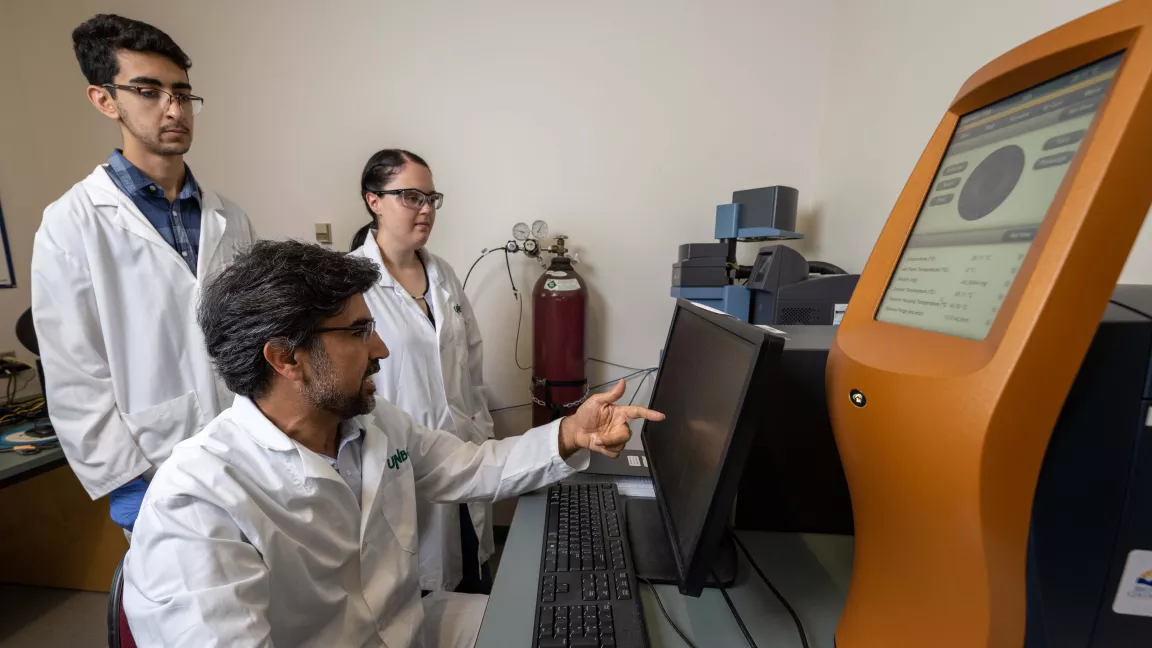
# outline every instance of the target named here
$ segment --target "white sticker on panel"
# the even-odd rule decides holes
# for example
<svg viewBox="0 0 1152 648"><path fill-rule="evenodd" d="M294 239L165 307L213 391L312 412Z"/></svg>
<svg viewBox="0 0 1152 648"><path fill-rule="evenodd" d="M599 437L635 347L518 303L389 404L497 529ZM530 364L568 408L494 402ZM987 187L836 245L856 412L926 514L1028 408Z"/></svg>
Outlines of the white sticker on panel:
<svg viewBox="0 0 1152 648"><path fill-rule="evenodd" d="M1128 555L1125 567L1112 608L1115 613L1135 616L1152 617L1152 551L1142 550L1133 550Z"/></svg>

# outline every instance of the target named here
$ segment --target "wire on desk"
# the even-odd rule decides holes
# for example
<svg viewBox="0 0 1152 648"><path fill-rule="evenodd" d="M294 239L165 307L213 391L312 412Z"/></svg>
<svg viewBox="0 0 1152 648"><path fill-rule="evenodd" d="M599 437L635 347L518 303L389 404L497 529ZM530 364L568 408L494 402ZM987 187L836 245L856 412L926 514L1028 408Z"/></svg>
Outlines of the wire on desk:
<svg viewBox="0 0 1152 648"><path fill-rule="evenodd" d="M689 648L696 648L695 644L692 642L672 619L666 610L658 593L654 586L648 579L638 576L639 579L649 586L657 602L664 617Z"/></svg>
<svg viewBox="0 0 1152 648"><path fill-rule="evenodd" d="M724 598L735 620L743 634L748 644L751 648L758 648L751 636L739 613L729 595L726 589L723 585L720 578L716 575L715 571L712 571L712 577Z"/></svg>
<svg viewBox="0 0 1152 648"><path fill-rule="evenodd" d="M732 537L749 562L760 577L786 609L791 616L797 628L803 648L809 648L809 644L806 637L806 633L802 623L794 609L789 603L770 581L762 570L755 561L747 548L735 533L731 533Z"/></svg>

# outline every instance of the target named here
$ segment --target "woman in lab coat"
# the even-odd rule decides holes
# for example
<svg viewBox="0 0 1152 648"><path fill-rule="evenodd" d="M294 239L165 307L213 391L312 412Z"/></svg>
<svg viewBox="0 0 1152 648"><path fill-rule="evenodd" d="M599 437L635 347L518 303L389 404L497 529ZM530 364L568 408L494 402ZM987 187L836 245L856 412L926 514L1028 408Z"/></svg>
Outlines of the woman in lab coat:
<svg viewBox="0 0 1152 648"><path fill-rule="evenodd" d="M462 439L479 444L492 437L493 425L483 384L481 335L471 308L452 266L426 249L444 195L436 192L430 167L422 158L408 151L388 149L375 153L366 163L361 178L361 195L373 220L353 239L353 254L375 261L383 278L365 297L381 337L389 341L392 352L374 378L378 394L408 413L419 425L451 432ZM489 594L492 580L486 562L494 550L490 503L432 504L421 501L417 510L421 589L429 591L442 590Z"/></svg>

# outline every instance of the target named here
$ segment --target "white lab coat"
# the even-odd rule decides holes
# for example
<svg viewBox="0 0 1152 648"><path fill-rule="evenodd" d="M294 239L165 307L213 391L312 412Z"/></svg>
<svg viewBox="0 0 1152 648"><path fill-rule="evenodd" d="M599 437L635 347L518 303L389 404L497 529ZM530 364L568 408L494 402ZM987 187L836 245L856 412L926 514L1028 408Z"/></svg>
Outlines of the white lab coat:
<svg viewBox="0 0 1152 648"><path fill-rule="evenodd" d="M565 461L558 455L559 422L529 430L525 435L476 445L418 425L409 416L381 398L373 413L353 419L364 431L362 454L362 505L327 460L285 436L249 399L237 397L233 405L196 436L179 444L155 476L144 499L126 561L123 604L134 637L140 648L225 646L434 648L442 645L471 646L479 626L467 629L427 625L418 579L416 504L418 498L447 502L490 500L512 496L558 481L588 466L588 451L582 450ZM486 602L487 597L471 594L470 599Z"/></svg>
<svg viewBox="0 0 1152 648"><path fill-rule="evenodd" d="M391 356L383 361L374 379L378 395L390 401L427 428L451 432L459 438L479 444L493 436L493 423L483 382L482 339L472 308L453 269L447 262L425 250L419 250L428 274L430 304L436 324L434 329L416 301L387 271L375 239L376 232L372 230L364 245L351 253L372 260L381 272L381 281L364 295L376 323L376 331L389 348ZM420 502L417 509L421 584L424 590L452 590L461 582L463 565L459 516L457 506ZM478 560L481 565L494 553L491 504L476 501L468 506L478 541Z"/></svg>
<svg viewBox="0 0 1152 648"><path fill-rule="evenodd" d="M238 250L256 240L250 224L240 207L201 186L202 212L197 275L193 276L182 257L162 237L130 199L118 189L102 166L46 208L33 248L31 293L34 320L44 372L50 417L70 465L88 494L95 500L165 461L174 444L194 434L231 402L231 393L214 375L194 313L202 281L233 260Z"/></svg>

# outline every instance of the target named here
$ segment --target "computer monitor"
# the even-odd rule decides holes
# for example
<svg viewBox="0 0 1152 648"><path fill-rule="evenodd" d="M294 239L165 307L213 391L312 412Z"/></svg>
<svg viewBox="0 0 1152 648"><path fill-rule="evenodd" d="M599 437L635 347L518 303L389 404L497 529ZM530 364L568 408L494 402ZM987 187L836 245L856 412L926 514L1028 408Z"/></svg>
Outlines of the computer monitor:
<svg viewBox="0 0 1152 648"><path fill-rule="evenodd" d="M1152 2L1124 0L1050 31L992 60L968 79L946 111L900 195L870 255L829 354L826 381L830 418L850 491L856 540L852 582L836 634L838 648L893 646L1020 648L1025 636L1025 576L1032 503L1048 440L1152 200L1147 168L1152 139Z"/></svg>
<svg viewBox="0 0 1152 648"><path fill-rule="evenodd" d="M714 563L728 525L732 505L750 447L764 414L763 399L758 395L769 388L785 341L761 328L700 307L685 300L678 300L668 335L650 406L666 415L662 422L646 421L641 434L652 476L659 515L675 563L676 581L682 594L699 596L713 570ZM633 553L646 552L650 549L633 540ZM645 577L641 557L637 557L638 572Z"/></svg>

